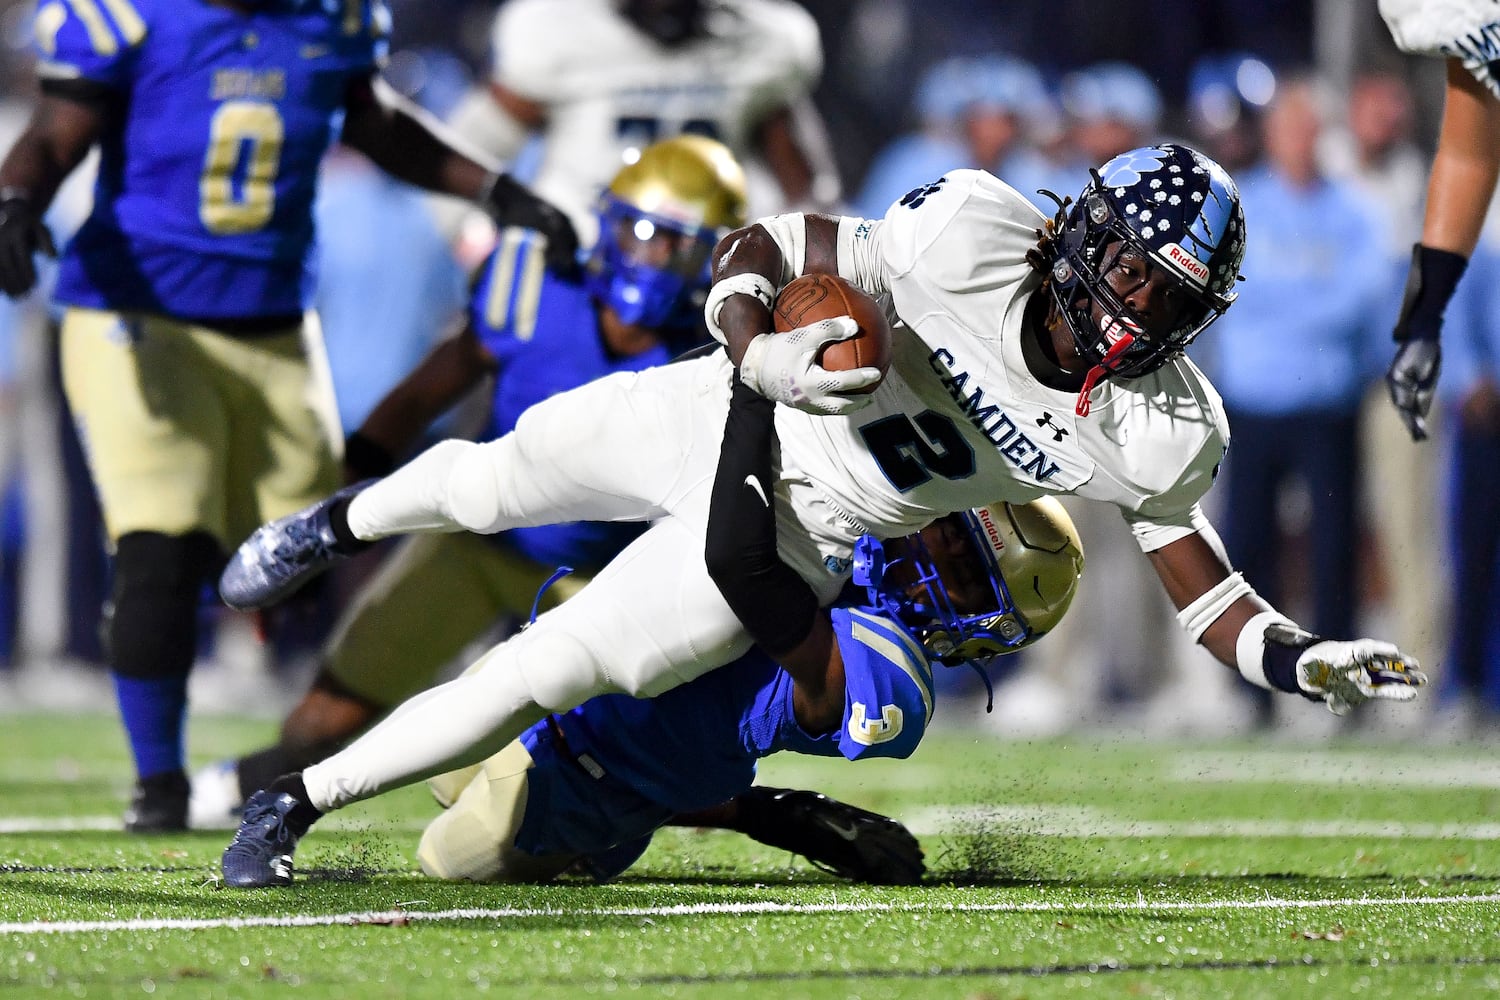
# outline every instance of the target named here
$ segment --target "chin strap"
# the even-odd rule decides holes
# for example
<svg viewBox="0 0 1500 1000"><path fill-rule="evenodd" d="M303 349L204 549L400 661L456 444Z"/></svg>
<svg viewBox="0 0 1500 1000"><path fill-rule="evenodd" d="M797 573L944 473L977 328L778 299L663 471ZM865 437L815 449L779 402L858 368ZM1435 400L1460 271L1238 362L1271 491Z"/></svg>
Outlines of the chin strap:
<svg viewBox="0 0 1500 1000"><path fill-rule="evenodd" d="M1127 351L1134 342L1134 336L1129 333L1122 333L1118 340L1110 347L1099 363L1090 369L1080 390L1075 407L1075 413L1080 417L1088 417L1091 408L1090 395L1097 385L1109 372L1110 365Z"/></svg>

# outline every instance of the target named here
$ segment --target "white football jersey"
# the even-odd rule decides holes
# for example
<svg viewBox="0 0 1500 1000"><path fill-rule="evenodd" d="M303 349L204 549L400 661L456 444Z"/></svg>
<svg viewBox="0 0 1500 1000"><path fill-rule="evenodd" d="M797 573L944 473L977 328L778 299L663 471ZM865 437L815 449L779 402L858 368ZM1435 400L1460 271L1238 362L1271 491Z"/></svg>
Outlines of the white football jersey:
<svg viewBox="0 0 1500 1000"><path fill-rule="evenodd" d="M708 4L707 34L674 47L661 46L618 14L614 0L512 0L501 7L493 27L494 80L507 89L545 106L548 116L542 162L532 187L571 214L588 243L596 225L592 213L597 196L623 164L629 151L688 131L723 141L742 161L749 157L756 127L771 111L807 97L822 68L821 43L816 23L803 8L783 0L721 0Z"/></svg>
<svg viewBox="0 0 1500 1000"><path fill-rule="evenodd" d="M1033 378L1022 356L1021 338L1025 303L1041 282L1025 259L1045 217L1019 193L984 171L959 170L901 200L879 221L845 219L840 226L839 266L842 275L890 304L893 317L893 364L869 406L844 417L826 417L778 406L784 480L792 496L823 497L832 508L881 538L907 534L945 512L1002 501L1021 503L1045 494L1071 494L1118 504L1144 550L1157 548L1207 525L1196 503L1210 486L1229 438L1220 398L1202 373L1184 357L1139 380L1100 383L1089 417L1076 416L1077 394L1053 390Z"/></svg>
<svg viewBox="0 0 1500 1000"><path fill-rule="evenodd" d="M1500 62L1500 5L1493 0L1380 0L1379 9L1398 47L1407 52L1441 58L1452 57L1461 60L1467 69L1496 96L1500 98L1500 81L1493 66Z"/></svg>

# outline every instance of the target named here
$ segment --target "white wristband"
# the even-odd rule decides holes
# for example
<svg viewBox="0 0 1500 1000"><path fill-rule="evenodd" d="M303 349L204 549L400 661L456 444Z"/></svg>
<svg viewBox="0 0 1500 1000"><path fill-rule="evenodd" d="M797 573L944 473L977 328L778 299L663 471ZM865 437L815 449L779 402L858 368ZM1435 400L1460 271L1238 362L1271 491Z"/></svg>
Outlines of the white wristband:
<svg viewBox="0 0 1500 1000"><path fill-rule="evenodd" d="M1246 622L1238 636L1236 644L1236 661L1239 672L1248 682L1269 690L1275 689L1266 677L1264 665L1265 631L1269 625L1279 623L1294 627L1295 623L1279 612L1272 610L1258 613Z"/></svg>
<svg viewBox="0 0 1500 1000"><path fill-rule="evenodd" d="M1200 641L1205 631L1240 597L1254 594L1254 590L1244 579L1241 573L1235 572L1207 591L1177 614L1177 620L1190 635L1195 643Z"/></svg>
<svg viewBox="0 0 1500 1000"><path fill-rule="evenodd" d="M751 272L746 272L725 277L714 283L710 289L704 307L705 322L713 337L721 344L728 346L727 338L719 326L719 315L726 300L733 295L748 295L757 299L767 310L771 309L777 294L777 287L765 276Z"/></svg>

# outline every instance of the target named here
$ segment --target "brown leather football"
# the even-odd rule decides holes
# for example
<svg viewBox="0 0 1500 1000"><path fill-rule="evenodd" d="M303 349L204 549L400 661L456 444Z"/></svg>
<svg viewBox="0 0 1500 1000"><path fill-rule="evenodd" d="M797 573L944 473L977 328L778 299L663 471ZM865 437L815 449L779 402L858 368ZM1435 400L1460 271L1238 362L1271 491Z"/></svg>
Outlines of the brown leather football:
<svg viewBox="0 0 1500 1000"><path fill-rule="evenodd" d="M829 317L852 316L858 324L859 332L849 339L827 345L819 355L818 363L830 372L866 367L877 367L884 377L891 361L891 330L883 312L872 297L847 281L835 275L813 273L798 277L781 289L774 306L773 319L775 332L786 332ZM878 382L861 392L873 391Z"/></svg>

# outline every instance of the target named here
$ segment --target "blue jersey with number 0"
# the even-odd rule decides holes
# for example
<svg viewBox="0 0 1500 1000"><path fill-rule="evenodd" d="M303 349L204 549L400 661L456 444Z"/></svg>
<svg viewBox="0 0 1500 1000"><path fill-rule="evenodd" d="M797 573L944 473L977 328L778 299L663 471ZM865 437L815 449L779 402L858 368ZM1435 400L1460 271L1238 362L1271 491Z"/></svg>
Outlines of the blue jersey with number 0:
<svg viewBox="0 0 1500 1000"><path fill-rule="evenodd" d="M275 0L251 15L197 0L46 0L34 16L42 82L80 80L105 88L112 95L92 213L66 250L56 297L69 305L149 311L186 318L246 320L301 312L307 293L305 266L314 235L312 206L320 160L339 131L350 84L373 74L384 56L389 19L382 0Z"/></svg>
<svg viewBox="0 0 1500 1000"><path fill-rule="evenodd" d="M611 373L644 369L670 361L669 348L659 345L632 356L612 356L604 346L595 304L581 282L561 278L546 269L535 237L510 229L480 271L469 306L470 326L499 365L485 438L497 438L512 430L523 411L537 402ZM599 569L642 531L643 525L627 523L575 522L515 529L505 532L502 540L527 557L544 565L567 565L580 570Z"/></svg>

